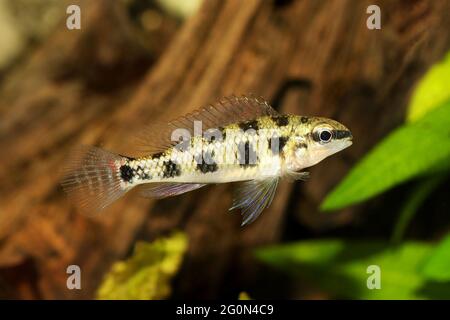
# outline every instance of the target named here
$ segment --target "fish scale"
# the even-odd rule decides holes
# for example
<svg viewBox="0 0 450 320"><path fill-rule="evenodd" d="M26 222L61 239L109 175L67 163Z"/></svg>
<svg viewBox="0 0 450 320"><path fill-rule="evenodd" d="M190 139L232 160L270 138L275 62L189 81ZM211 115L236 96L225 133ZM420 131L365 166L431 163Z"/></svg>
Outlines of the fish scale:
<svg viewBox="0 0 450 320"><path fill-rule="evenodd" d="M129 166L132 170L132 178L122 179L125 187L130 187L150 182L183 182L187 183L224 182L230 182L250 179L256 176L265 177L278 175L281 169L282 159L282 152L273 152L269 146L269 139L276 137L288 136L292 129L288 122L286 126L280 127L269 117L262 117L255 120L258 125L258 130L243 131L239 129L239 125L231 124L223 128L225 138L220 141L212 142L204 138L196 137L192 138L189 144L190 148L182 151L173 146L157 158L147 157L129 160L117 167ZM254 163L246 164L243 156L248 158L250 152L254 158ZM168 162L179 171L166 174L168 167ZM217 168L202 170L202 163ZM215 154L211 157L211 161L204 159L207 154ZM246 153L246 147L252 150Z"/></svg>

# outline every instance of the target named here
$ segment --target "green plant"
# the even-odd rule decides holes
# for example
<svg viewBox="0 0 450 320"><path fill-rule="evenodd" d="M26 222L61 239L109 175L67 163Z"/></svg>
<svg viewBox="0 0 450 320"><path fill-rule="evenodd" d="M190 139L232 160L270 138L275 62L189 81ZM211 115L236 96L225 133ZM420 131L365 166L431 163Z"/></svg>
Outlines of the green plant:
<svg viewBox="0 0 450 320"><path fill-rule="evenodd" d="M431 69L419 83L413 95L408 109L407 122L392 132L359 162L343 180L326 198L320 207L324 210L333 210L361 202L379 194L399 184L411 179L449 171L450 165L450 53L443 62L438 64Z"/></svg>
<svg viewBox="0 0 450 320"><path fill-rule="evenodd" d="M187 246L187 237L182 233L175 233L169 237L158 239L151 243L139 242L135 245L134 253L130 258L125 261L116 262L106 276L97 292L98 299L137 299L141 300L158 299L165 299L170 295L171 291L170 281L178 270Z"/></svg>
<svg viewBox="0 0 450 320"><path fill-rule="evenodd" d="M450 298L450 235L436 245L422 242L410 242L397 246L393 246L384 241L346 241L337 239L304 241L258 249L255 254L260 260L285 272L294 277L301 277L309 279L323 289L337 297L355 299L418 299L433 298L446 299ZM381 273L381 289L368 289L367 282L369 277L368 266L379 266Z"/></svg>
<svg viewBox="0 0 450 320"><path fill-rule="evenodd" d="M409 222L423 202L448 175L450 171L450 52L443 61L433 66L419 83L412 96L408 109L407 122L395 130L384 139L359 162L354 167L338 186L327 196L321 205L321 209L325 211L338 209L367 200L397 185L413 179L417 180L417 185L411 192L401 211L392 236L394 242L400 241Z"/></svg>
<svg viewBox="0 0 450 320"><path fill-rule="evenodd" d="M401 299L450 298L450 233L438 244L414 241L401 241L408 224L418 209L448 175L450 171L450 52L444 61L433 67L419 83L411 99L405 124L396 129L385 138L358 163L335 189L326 197L321 206L322 210L334 210L362 202L378 195L395 186L411 180L416 180L406 201L400 209L398 221L395 225L391 241L317 240L300 242L258 249L255 255L262 261L286 272L295 277L308 278L334 296L346 298L371 299ZM369 289L367 283L369 266L378 266L381 273L381 289Z"/></svg>
<svg viewBox="0 0 450 320"><path fill-rule="evenodd" d="M439 167L443 169L443 163L450 159L450 104L450 100L442 105L432 110L420 119L413 123L406 124L395 130L382 141L363 159L358 163L337 187L326 198L321 207L325 210L334 210L366 200L394 186L411 179L430 174Z"/></svg>

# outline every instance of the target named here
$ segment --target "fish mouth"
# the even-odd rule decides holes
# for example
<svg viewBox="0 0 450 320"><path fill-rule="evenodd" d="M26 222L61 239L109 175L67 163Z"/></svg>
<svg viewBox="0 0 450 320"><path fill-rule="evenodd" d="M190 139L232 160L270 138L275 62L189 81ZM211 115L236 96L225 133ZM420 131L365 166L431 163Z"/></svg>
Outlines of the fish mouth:
<svg viewBox="0 0 450 320"><path fill-rule="evenodd" d="M348 130L347 130L343 131L342 131L341 135L342 137L340 141L341 141L343 147L341 148L344 149L350 147L353 143L353 137L352 133ZM345 132L345 134L343 133Z"/></svg>
<svg viewBox="0 0 450 320"><path fill-rule="evenodd" d="M343 146L344 144L343 149L350 147L353 143L352 138L349 139L344 141Z"/></svg>

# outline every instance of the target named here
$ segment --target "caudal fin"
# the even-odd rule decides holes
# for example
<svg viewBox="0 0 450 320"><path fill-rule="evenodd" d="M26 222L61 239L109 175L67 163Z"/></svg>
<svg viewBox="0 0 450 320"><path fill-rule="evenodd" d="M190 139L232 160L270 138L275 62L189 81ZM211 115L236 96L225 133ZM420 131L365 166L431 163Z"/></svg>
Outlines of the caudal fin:
<svg viewBox="0 0 450 320"><path fill-rule="evenodd" d="M88 147L84 146L75 150L65 164L64 172L64 176L61 182L62 187L68 195L69 199L85 213L91 215L98 212L126 193L129 189L121 187L121 180L119 166L123 157L95 147Z"/></svg>

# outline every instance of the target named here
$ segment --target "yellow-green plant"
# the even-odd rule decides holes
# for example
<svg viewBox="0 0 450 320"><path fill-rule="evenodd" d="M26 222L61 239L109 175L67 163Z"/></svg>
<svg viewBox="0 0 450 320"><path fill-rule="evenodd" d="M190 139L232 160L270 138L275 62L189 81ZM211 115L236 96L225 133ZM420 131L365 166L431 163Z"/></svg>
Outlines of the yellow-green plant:
<svg viewBox="0 0 450 320"><path fill-rule="evenodd" d="M171 280L178 270L187 246L187 237L182 233L178 232L166 238L161 238L150 243L138 242L135 246L133 255L128 260L116 262L104 279L97 292L97 299L112 299L116 300L133 299L143 300L156 299L165 299L171 294Z"/></svg>
<svg viewBox="0 0 450 320"><path fill-rule="evenodd" d="M399 241L407 224L417 209L428 196L450 172L450 52L443 61L435 65L431 69L418 84L412 96L405 124L393 131L385 138L358 163L354 166L350 172L336 188L326 197L321 206L322 210L334 210L358 203L373 197L399 184L415 179L419 180L417 186L413 189L409 198L401 212L400 217L393 234L393 239Z"/></svg>
<svg viewBox="0 0 450 320"><path fill-rule="evenodd" d="M360 299L420 299L431 298L450 299L450 234L437 244L417 241L407 241L400 243L401 238L408 223L423 202L450 172L450 53L444 61L433 67L419 83L412 97L408 110L407 121L385 138L358 163L343 180L326 198L320 207L324 210L334 210L362 202L406 181L417 179L416 183L400 212L399 218L394 228L392 241L362 241L333 239L304 241L257 249L256 256L261 260L294 276L301 275L337 297ZM380 270L380 289L369 288L367 284L371 270Z"/></svg>
<svg viewBox="0 0 450 320"><path fill-rule="evenodd" d="M350 241L334 239L303 241L258 249L255 254L260 260L285 272L295 277L309 278L311 282L337 297L353 299L450 299L450 234L437 245L431 243L410 241L398 246L393 246L387 241ZM376 266L380 271L380 288L369 288L367 282L371 274L371 266Z"/></svg>

